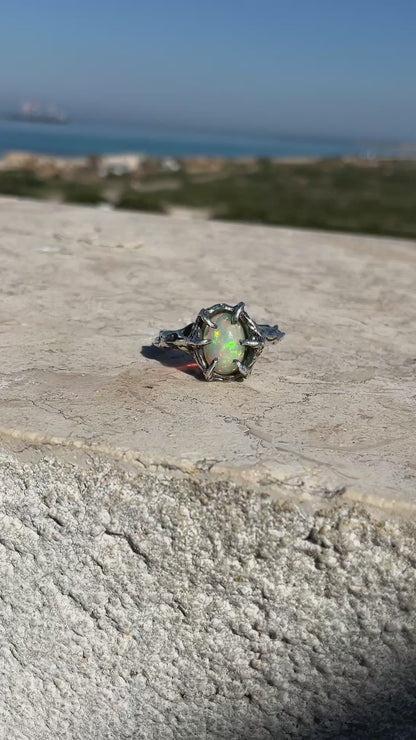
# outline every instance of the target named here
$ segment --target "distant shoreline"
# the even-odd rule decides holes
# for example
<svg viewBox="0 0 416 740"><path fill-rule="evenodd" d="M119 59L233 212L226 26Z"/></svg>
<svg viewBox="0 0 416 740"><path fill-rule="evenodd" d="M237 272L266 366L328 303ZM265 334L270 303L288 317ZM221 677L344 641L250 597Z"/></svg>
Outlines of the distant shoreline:
<svg viewBox="0 0 416 740"><path fill-rule="evenodd" d="M23 151L52 156L65 157L131 153L162 157L223 157L229 159L244 157L261 158L334 158L347 156L392 157L416 157L416 143L372 142L354 139L339 139L308 137L269 136L212 134L132 128L112 127L101 125L77 125L71 122L66 125L17 122L0 120L0 156L10 151Z"/></svg>
<svg viewBox="0 0 416 740"><path fill-rule="evenodd" d="M249 165L263 161L278 164L292 165L315 164L321 162L336 162L348 164L364 164L392 162L416 162L416 145L410 156L407 152L395 155L389 154L375 156L370 154L352 154L336 156L296 155L268 156L236 156L232 157L202 154L181 156L169 155L152 155L144 152L126 151L110 151L85 155L76 155L72 154L60 155L41 153L24 149L0 152L0 170L7 168L7 162L13 162L12 169L16 168L14 161L22 161L23 167L36 168L43 163L65 167L74 164L87 164L92 159L105 163L113 161L124 162L133 161L137 162L147 160L151 161L168 162L206 163L209 168L209 163L223 163Z"/></svg>

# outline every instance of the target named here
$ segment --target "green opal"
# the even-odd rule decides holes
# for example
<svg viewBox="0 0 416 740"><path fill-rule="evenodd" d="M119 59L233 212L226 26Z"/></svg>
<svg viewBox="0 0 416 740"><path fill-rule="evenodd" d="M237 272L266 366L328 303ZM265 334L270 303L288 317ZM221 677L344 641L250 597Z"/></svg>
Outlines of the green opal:
<svg viewBox="0 0 416 740"><path fill-rule="evenodd" d="M245 348L240 344L240 340L244 340L246 337L243 327L240 321L233 325L231 321L232 314L229 312L220 312L211 317L212 321L216 324L216 328L206 327L203 334L203 339L209 339L211 343L204 347L204 353L206 361L209 365L214 359L218 358L218 362L215 368L215 372L222 375L230 375L237 369L233 360L238 360L243 361L245 353Z"/></svg>

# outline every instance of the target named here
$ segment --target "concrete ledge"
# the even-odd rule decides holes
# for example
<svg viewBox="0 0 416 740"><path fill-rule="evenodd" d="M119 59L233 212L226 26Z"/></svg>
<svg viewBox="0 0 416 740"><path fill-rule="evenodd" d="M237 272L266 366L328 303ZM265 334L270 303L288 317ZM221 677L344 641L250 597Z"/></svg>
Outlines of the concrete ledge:
<svg viewBox="0 0 416 740"><path fill-rule="evenodd" d="M0 378L1 429L7 434L76 443L203 468L246 471L262 481L262 486L298 497L344 492L358 500L375 499L390 508L414 509L416 470L414 465L416 396L414 328L416 321L416 251L414 243L207 222L178 221L164 217L129 214L2 199L0 203L0 222L3 300L0 315L2 362ZM201 306L224 300L235 303L242 298L257 321L278 321L288 334L280 345L266 349L249 381L232 386L199 382L183 356L175 353L157 357L148 347L160 327L181 326L194 317Z"/></svg>
<svg viewBox="0 0 416 740"><path fill-rule="evenodd" d="M0 406L0 609L2 694L0 716L6 738L187 740L194 737L236 740L272 738L412 738L415 732L416 558L415 382L416 252L412 243L136 215L2 199L0 203L0 255L2 270ZM204 304L244 299L257 321L277 321L288 334L281 346L268 347L245 384L206 384L180 354L156 355L149 345L159 328L185 325Z"/></svg>

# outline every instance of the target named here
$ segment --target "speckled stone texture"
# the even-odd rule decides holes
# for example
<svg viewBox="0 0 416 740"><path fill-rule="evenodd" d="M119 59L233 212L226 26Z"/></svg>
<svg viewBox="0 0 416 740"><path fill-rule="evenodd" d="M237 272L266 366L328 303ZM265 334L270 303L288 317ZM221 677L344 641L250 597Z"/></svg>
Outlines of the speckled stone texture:
<svg viewBox="0 0 416 740"><path fill-rule="evenodd" d="M0 466L1 517L0 528L0 617L1 737L10 740L192 740L265 740L285 738L375 738L409 740L416 734L416 555L414 526L397 522L382 524L348 503L312 514L227 483L173 476L169 471L155 475L119 470L103 460L86 460L83 465L43 458L40 462L20 465L5 455Z"/></svg>

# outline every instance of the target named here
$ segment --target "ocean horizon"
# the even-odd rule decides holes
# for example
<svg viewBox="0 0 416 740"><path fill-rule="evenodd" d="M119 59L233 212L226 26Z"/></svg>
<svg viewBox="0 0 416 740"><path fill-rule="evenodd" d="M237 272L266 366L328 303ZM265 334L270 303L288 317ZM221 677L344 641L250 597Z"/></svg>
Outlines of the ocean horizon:
<svg viewBox="0 0 416 740"><path fill-rule="evenodd" d="M0 123L0 157L11 151L21 151L63 157L132 153L154 156L191 157L199 156L232 158L247 157L309 157L328 158L348 156L379 157L416 156L416 146L410 145L408 154L404 144L376 142L354 139L253 135L166 131L140 127L114 126L99 124L80 124L70 123L63 125L2 121Z"/></svg>

